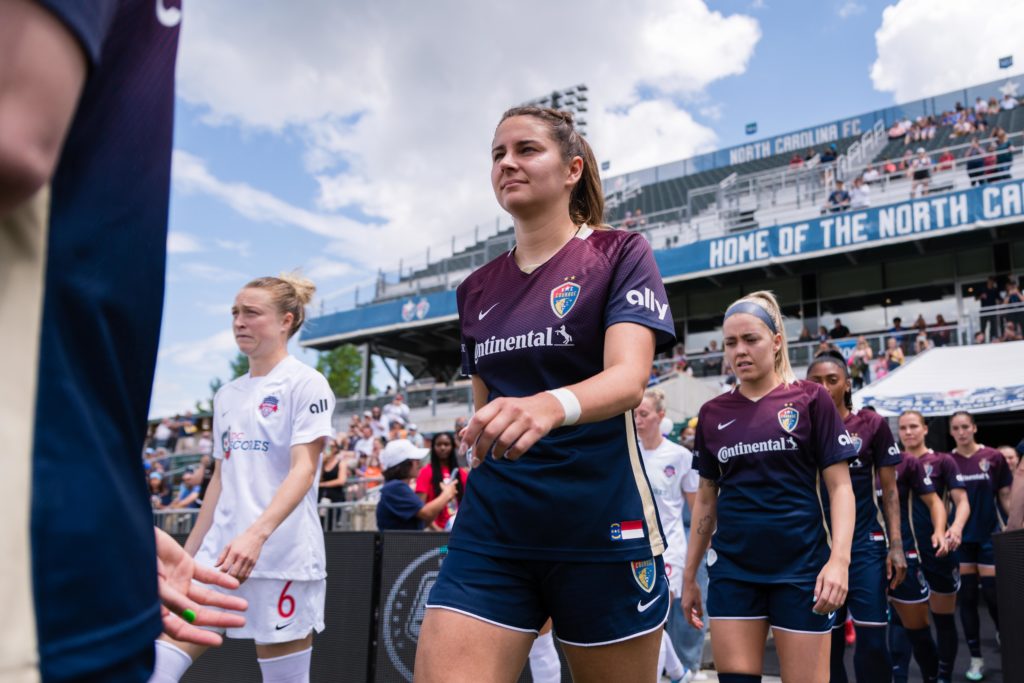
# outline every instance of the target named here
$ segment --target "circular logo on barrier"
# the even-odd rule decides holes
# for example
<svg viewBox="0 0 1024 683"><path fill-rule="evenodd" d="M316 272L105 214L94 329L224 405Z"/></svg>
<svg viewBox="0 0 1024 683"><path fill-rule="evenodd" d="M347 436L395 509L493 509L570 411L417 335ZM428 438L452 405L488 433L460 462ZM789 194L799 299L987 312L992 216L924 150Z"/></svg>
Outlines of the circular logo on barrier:
<svg viewBox="0 0 1024 683"><path fill-rule="evenodd" d="M413 681L412 667L414 662L416 646L426 609L427 599L439 572L442 561L447 552L447 547L439 547L425 552L408 564L399 576L387 596L381 615L384 647L390 661L397 671L408 681Z"/></svg>

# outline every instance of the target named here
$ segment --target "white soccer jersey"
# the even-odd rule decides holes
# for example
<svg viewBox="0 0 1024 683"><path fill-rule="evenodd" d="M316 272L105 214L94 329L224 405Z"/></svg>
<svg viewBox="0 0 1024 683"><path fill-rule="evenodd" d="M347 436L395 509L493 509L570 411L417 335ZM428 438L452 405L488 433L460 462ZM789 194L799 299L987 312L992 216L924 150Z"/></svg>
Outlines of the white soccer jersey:
<svg viewBox="0 0 1024 683"><path fill-rule="evenodd" d="M698 472L693 468L693 455L688 449L664 438L656 449L648 450L641 447L644 465L653 493L666 537L667 547L663 556L672 589L678 597L681 593L679 587L686 555L687 541L682 521L682 515L684 499L683 494L696 492L699 482Z"/></svg>
<svg viewBox="0 0 1024 683"><path fill-rule="evenodd" d="M308 443L333 435L331 420L336 403L333 394L323 374L288 355L266 376L254 378L247 374L222 387L214 398L215 458L220 461L222 489L215 510L213 522L196 557L202 562L212 566L224 547L253 524L266 509L290 470L291 446ZM317 509L317 480L294 510L266 541L251 576L255 578L283 579L309 581L326 577L323 534Z"/></svg>

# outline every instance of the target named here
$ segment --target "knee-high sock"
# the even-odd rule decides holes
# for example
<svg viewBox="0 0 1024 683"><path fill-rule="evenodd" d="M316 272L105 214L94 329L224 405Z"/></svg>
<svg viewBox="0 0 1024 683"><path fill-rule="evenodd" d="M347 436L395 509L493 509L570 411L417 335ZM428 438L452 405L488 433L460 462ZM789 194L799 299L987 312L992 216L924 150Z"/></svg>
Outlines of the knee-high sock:
<svg viewBox="0 0 1024 683"><path fill-rule="evenodd" d="M846 644L845 639L845 629L842 623L832 629L831 634L830 669L830 683L848 683L848 678L844 663L844 657Z"/></svg>
<svg viewBox="0 0 1024 683"><path fill-rule="evenodd" d="M532 645L529 655L529 662L532 678L537 683L561 683L561 664L554 643L551 630L549 632L538 636Z"/></svg>
<svg viewBox="0 0 1024 683"><path fill-rule="evenodd" d="M885 683L890 680L892 669L892 663L886 640L885 626L867 626L855 625L857 637L854 656L854 666L856 679L858 683L867 681ZM835 642L835 638L833 633L833 647Z"/></svg>
<svg viewBox="0 0 1024 683"><path fill-rule="evenodd" d="M760 683L762 680L762 675L726 673L718 673L718 679L720 683Z"/></svg>
<svg viewBox="0 0 1024 683"><path fill-rule="evenodd" d="M954 614L941 614L935 613L933 616L936 629L939 664L939 679L945 681L952 680L953 670L958 648L958 636L955 623Z"/></svg>
<svg viewBox="0 0 1024 683"><path fill-rule="evenodd" d="M178 683L193 662L189 655L175 645L158 639L155 643L155 658L154 671L148 683Z"/></svg>
<svg viewBox="0 0 1024 683"><path fill-rule="evenodd" d="M923 682L928 683L936 681L938 673L938 659L936 646L930 628L926 627L921 629L905 629L908 638L912 644L915 659L921 671Z"/></svg>
<svg viewBox="0 0 1024 683"><path fill-rule="evenodd" d="M309 683L311 657L312 649L311 647L302 651L273 658L257 659L264 683Z"/></svg>
<svg viewBox="0 0 1024 683"><path fill-rule="evenodd" d="M998 608L996 598L996 577L982 576L980 582L981 593L997 631L999 630Z"/></svg>
<svg viewBox="0 0 1024 683"><path fill-rule="evenodd" d="M978 603L979 583L977 574L967 574L961 576L961 583L958 595L960 621L962 625L966 642L972 657L981 657L980 640L980 623L978 611Z"/></svg>
<svg viewBox="0 0 1024 683"><path fill-rule="evenodd" d="M891 620L889 630L889 645L892 661L892 674L894 683L906 683L908 679L911 656L911 645L897 612L893 609L891 613Z"/></svg>
<svg viewBox="0 0 1024 683"><path fill-rule="evenodd" d="M667 632L662 630L661 652L659 658L658 674L660 679L662 669L664 669L670 679L681 679L686 671L684 666L676 653L672 642Z"/></svg>

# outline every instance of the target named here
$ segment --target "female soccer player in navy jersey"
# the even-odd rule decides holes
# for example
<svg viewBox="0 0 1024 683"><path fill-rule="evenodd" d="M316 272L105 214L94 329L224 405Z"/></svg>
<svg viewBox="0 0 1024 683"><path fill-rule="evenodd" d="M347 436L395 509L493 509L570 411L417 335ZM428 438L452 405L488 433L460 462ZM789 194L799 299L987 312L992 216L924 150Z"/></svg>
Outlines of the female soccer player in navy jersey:
<svg viewBox="0 0 1024 683"><path fill-rule="evenodd" d="M683 589L683 612L696 626L701 616L700 591L695 582L697 567L709 544L707 613L711 619L712 647L720 682L729 683L760 681L768 627L773 629L783 679L789 683L818 683L828 679L830 639L835 613L846 600L856 506L847 462L858 454L826 389L813 383L796 380L789 363L785 333L778 303L770 292L754 292L729 306L723 322L725 361L735 372L739 386L707 403L700 410L694 448L701 478L694 507ZM831 502L831 538L819 495L823 479Z"/></svg>
<svg viewBox="0 0 1024 683"><path fill-rule="evenodd" d="M949 552L940 557L931 543L918 544L920 566L930 591L929 604L936 627L938 657L939 661L938 676L940 682L951 682L958 646L958 636L955 623L956 594L960 584L959 572L954 553L960 545L964 529L970 514L970 508L962 479L950 454L932 451L925 443L928 428L922 414L916 411L904 411L899 418L899 436L906 453L918 458L944 506L948 509L950 500L954 501L956 514L945 533ZM934 532L931 511L921 497L914 497L911 522L917 540L930 538ZM910 653L907 648L904 660L896 663L897 670L906 670Z"/></svg>
<svg viewBox="0 0 1024 683"><path fill-rule="evenodd" d="M253 279L237 294L232 310L232 328L238 348L249 358L250 371L219 389L214 399L215 468L199 515L184 550L242 582L236 593L249 601L248 621L244 627L227 629L227 637L254 640L264 683L302 683L309 680L313 631L322 631L326 582L324 539L317 507L317 480L324 441L334 435L331 423L335 400L324 375L288 354L287 343L304 322L304 310L316 289L310 281L293 276ZM205 648L163 638L157 642L156 669L149 683L176 683Z"/></svg>
<svg viewBox="0 0 1024 683"><path fill-rule="evenodd" d="M461 437L471 447L474 466L438 579L429 597L417 653L416 681L513 681L518 677L536 634L549 616L577 681L654 680L662 629L670 604L662 559L665 541L639 451L632 412L641 401L655 350L671 348L675 332L664 288L649 245L641 234L602 228L603 194L594 156L567 113L525 106L505 112L492 141L492 185L499 204L514 217L516 247L472 273L457 289L464 374L472 376L476 412Z"/></svg>
<svg viewBox="0 0 1024 683"><path fill-rule="evenodd" d="M952 456L965 486L970 507L970 516L964 528L962 542L957 552L960 569L959 609L961 622L971 657L970 669L965 673L969 680L982 680L984 673L984 662L980 646L980 624L978 610L979 576L981 592L997 630L999 626L996 598L994 553L991 535L1000 528L996 505L1001 505L1004 511L1008 510L1013 476L1001 454L995 449L978 444L975 439L977 428L973 418L969 413L960 410L950 418L950 431L956 443Z"/></svg>
<svg viewBox="0 0 1024 683"><path fill-rule="evenodd" d="M847 364L839 352L826 352L816 357L807 370L807 378L827 389L858 452L857 457L850 461L850 475L856 501L856 515L849 576L849 591L846 603L839 611L832 632L831 683L844 683L848 680L843 660L845 645L844 624L848 610L854 622L857 636L854 664L857 681L886 681L890 675L891 663L886 638L886 627L888 623L887 585L894 587L903 582L906 571L906 561L903 550L895 472L895 467L901 460L899 450L886 421L874 411L852 411L852 386ZM888 530L888 540L883 529L875 483L876 473L881 482Z"/></svg>
<svg viewBox="0 0 1024 683"><path fill-rule="evenodd" d="M902 627L911 645L925 683L932 683L938 679L938 657L936 645L930 630L928 609L929 591L920 563L920 547L930 542L937 556L942 557L948 552L946 538L946 511L922 465L914 456L904 453L896 469L897 487L901 510L901 524L904 547L908 563L907 577L901 585L889 589L889 599L895 611L892 622ZM917 539L911 521L913 514L912 500L919 497L927 507L931 518L931 538ZM900 632L893 629L890 633L890 646L897 664L902 664L901 643L894 636ZM905 683L908 671L897 667L893 672L896 683Z"/></svg>

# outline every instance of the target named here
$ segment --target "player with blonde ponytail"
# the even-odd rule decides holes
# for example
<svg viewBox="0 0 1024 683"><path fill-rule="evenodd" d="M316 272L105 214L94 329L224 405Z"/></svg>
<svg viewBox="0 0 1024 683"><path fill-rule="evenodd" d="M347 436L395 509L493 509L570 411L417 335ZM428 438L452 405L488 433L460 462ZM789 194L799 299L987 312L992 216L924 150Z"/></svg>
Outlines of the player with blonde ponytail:
<svg viewBox="0 0 1024 683"><path fill-rule="evenodd" d="M226 637L254 639L263 681L270 683L308 683L313 631L324 630L325 554L316 497L323 441L332 435L331 419L336 401L324 376L287 353L288 340L300 329L315 289L313 283L295 273L254 279L241 288L232 307L232 329L238 347L249 359L250 371L221 388L214 397L215 468L199 516L185 546L187 552L237 578L242 585L235 593L249 601L248 620L243 628L226 630ZM157 641L156 668L150 683L175 683L206 648L172 640L165 636Z"/></svg>

